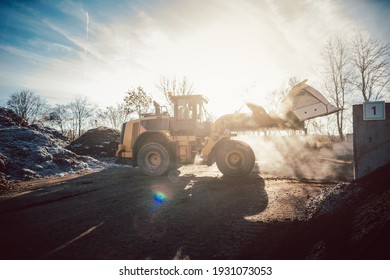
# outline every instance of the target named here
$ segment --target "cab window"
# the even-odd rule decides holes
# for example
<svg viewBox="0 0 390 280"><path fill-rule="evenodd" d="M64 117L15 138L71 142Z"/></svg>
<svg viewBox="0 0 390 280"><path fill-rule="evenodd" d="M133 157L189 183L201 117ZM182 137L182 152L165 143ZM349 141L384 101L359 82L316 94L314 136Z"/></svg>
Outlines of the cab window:
<svg viewBox="0 0 390 280"><path fill-rule="evenodd" d="M180 120L187 119L191 119L193 114L193 107L189 104L187 100L183 99L178 101L178 119Z"/></svg>

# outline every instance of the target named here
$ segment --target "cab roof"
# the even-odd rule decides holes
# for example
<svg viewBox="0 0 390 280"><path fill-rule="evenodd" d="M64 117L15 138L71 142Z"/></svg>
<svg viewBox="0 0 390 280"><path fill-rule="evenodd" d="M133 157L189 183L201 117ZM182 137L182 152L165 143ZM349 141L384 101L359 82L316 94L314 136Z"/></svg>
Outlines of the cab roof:
<svg viewBox="0 0 390 280"><path fill-rule="evenodd" d="M208 103L208 99L205 96L201 95L175 95L177 96L172 96L172 99L175 100L185 99L190 100L198 100L203 102L207 104Z"/></svg>

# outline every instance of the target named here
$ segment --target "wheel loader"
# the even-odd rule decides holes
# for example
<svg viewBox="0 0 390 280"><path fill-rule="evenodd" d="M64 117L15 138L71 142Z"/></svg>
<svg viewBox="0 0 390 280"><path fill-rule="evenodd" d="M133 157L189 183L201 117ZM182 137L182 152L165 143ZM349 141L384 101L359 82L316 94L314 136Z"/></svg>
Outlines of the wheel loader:
<svg viewBox="0 0 390 280"><path fill-rule="evenodd" d="M305 130L304 121L309 119L334 113L340 109L330 104L322 94L312 87L306 84L307 79L293 87L281 105L281 109L278 115L269 114L263 107L249 103L247 105L253 113L237 113L225 115L212 122L208 116L204 106L207 102L206 98L201 95L170 96L173 103L173 117L170 116L165 108L154 102L155 113L141 114L139 119L126 122L122 124L120 142L116 155L119 162L130 163L134 166L138 166L143 173L150 176L159 176L176 169L181 165L192 164L197 160L201 164L210 166L215 163L220 171L226 176L233 177L246 176L253 169L255 162L255 155L252 149L247 143L232 139L238 131L256 131L262 129Z"/></svg>

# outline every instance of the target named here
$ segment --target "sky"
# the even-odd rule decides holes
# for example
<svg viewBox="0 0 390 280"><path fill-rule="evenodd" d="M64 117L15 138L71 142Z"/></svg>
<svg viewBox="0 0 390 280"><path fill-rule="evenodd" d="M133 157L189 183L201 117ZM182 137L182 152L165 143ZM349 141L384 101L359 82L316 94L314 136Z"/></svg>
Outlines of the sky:
<svg viewBox="0 0 390 280"><path fill-rule="evenodd" d="M184 77L193 84L194 93L206 95L209 100L209 110L216 116L237 111L248 99L261 104L265 94L277 88L291 76L309 80L309 84L315 87L319 76L315 66L319 63L323 44L333 36L348 36L356 31L363 31L384 42L390 42L390 5L389 1L345 0L314 1L306 0L240 0L177 0L55 1L44 0L36 1L14 1L0 0L0 105L4 105L10 95L23 89L28 89L48 100L50 104L66 104L78 96L86 96L90 102L102 107L113 105L122 101L126 91L141 86L158 101L164 100L155 85L163 77L180 79Z"/></svg>

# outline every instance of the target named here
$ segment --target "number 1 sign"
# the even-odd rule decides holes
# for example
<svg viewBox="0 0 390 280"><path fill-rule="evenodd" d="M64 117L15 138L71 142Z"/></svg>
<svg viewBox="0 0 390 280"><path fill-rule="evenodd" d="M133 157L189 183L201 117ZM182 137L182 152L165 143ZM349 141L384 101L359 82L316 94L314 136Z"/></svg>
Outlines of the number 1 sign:
<svg viewBox="0 0 390 280"><path fill-rule="evenodd" d="M367 102L363 103L363 120L386 120L385 103L384 101L376 101L374 102Z"/></svg>

